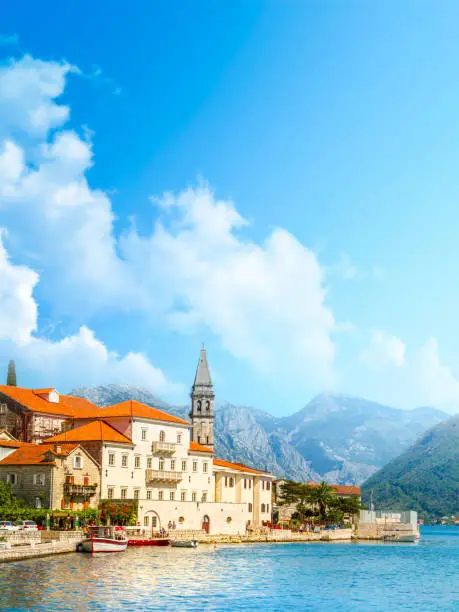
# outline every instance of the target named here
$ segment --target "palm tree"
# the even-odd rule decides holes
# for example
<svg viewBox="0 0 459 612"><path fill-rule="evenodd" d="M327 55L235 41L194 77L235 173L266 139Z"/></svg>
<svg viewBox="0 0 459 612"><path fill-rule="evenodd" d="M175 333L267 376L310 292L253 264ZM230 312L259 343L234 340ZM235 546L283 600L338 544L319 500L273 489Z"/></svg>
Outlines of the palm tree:
<svg viewBox="0 0 459 612"><path fill-rule="evenodd" d="M319 510L320 515L322 519L325 519L326 514L329 507L333 505L336 499L336 494L334 489L324 481L322 481L319 486L311 487L311 501L317 505Z"/></svg>

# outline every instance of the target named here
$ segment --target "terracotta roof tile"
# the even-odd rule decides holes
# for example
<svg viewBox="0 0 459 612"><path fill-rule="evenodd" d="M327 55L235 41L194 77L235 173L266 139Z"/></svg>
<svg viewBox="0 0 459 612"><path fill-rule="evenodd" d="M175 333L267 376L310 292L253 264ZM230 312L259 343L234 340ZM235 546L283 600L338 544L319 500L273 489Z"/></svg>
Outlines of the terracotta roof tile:
<svg viewBox="0 0 459 612"><path fill-rule="evenodd" d="M104 441L132 444L132 441L105 422L101 420L96 420L47 439L44 443L55 442L67 442Z"/></svg>
<svg viewBox="0 0 459 612"><path fill-rule="evenodd" d="M7 447L18 448L28 443L26 443L14 440L6 440L0 439L0 447Z"/></svg>
<svg viewBox="0 0 459 612"><path fill-rule="evenodd" d="M361 496L361 490L359 487L351 485L346 485L330 484L329 486L333 487L338 495L356 495ZM320 486L320 484L309 481L307 485L314 488Z"/></svg>
<svg viewBox="0 0 459 612"><path fill-rule="evenodd" d="M187 425L191 424L185 420L160 410L133 400L129 400L124 402L105 407L78 411L78 415L74 418L96 418L125 417L134 417L150 419L158 421L172 422Z"/></svg>
<svg viewBox="0 0 459 612"><path fill-rule="evenodd" d="M199 452L212 453L213 455L213 450L207 447L192 441L190 441L190 445L189 450L192 452Z"/></svg>
<svg viewBox="0 0 459 612"><path fill-rule="evenodd" d="M55 463L54 461L45 462L44 460L48 452L52 452L56 456L61 455L65 456L79 446L76 442L71 444L67 444L62 446L58 454L56 450L56 445L52 444L25 444L0 462L0 466L5 465L31 465L36 464L51 465Z"/></svg>
<svg viewBox="0 0 459 612"><path fill-rule="evenodd" d="M251 468L240 463L232 463L225 460L218 459L214 458L213 460L213 464L218 467L222 467L239 471L249 472L255 474L263 474L264 472Z"/></svg>
<svg viewBox="0 0 459 612"><path fill-rule="evenodd" d="M82 410L92 409L97 410L99 408L86 399L63 395L59 395L59 403L50 402L36 392L38 391L43 392L49 390L35 390L4 385L0 385L0 392L35 412L60 415L63 416L75 416Z"/></svg>

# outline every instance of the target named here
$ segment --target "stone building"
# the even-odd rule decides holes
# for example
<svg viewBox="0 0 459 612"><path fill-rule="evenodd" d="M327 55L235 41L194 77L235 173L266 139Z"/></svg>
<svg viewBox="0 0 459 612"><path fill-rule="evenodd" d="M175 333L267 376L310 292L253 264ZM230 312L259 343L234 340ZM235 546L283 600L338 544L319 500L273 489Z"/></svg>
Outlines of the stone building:
<svg viewBox="0 0 459 612"><path fill-rule="evenodd" d="M0 429L6 430L18 440L25 442L39 442L62 431L67 420L83 409L96 407L85 399L59 394L54 388L42 389L29 389L5 385L0 385Z"/></svg>
<svg viewBox="0 0 459 612"><path fill-rule="evenodd" d="M37 508L45 507L53 509L66 508L78 510L90 507L97 507L100 499L100 466L79 443L53 444L37 444L25 443L5 458L0 461L0 479L10 484L13 492L16 497L24 500L27 505Z"/></svg>
<svg viewBox="0 0 459 612"><path fill-rule="evenodd" d="M212 449L214 446L214 393L205 349L203 345L201 351L194 382L191 393L191 410L190 415L192 427L192 441L199 444L203 444Z"/></svg>

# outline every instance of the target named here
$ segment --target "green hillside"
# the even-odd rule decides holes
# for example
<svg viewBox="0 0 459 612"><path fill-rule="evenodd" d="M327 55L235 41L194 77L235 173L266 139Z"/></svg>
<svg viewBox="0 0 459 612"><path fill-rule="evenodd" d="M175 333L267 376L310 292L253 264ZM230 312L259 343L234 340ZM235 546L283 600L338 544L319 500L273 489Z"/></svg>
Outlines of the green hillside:
<svg viewBox="0 0 459 612"><path fill-rule="evenodd" d="M416 510L422 517L431 518L454 515L459 516L459 414L435 426L426 432L415 444L368 479L362 486L364 503L368 503L371 489L376 509L386 509L390 510L407 509Z"/></svg>

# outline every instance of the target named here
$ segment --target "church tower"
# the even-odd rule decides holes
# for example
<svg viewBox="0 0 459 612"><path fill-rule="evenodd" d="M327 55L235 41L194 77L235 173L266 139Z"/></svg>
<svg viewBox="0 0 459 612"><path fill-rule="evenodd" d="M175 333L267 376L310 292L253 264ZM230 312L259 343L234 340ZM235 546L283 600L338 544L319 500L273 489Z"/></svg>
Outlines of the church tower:
<svg viewBox="0 0 459 612"><path fill-rule="evenodd" d="M203 344L201 350L194 382L191 392L191 410L190 415L192 426L192 441L209 447L214 449L214 393L207 360L206 351Z"/></svg>

